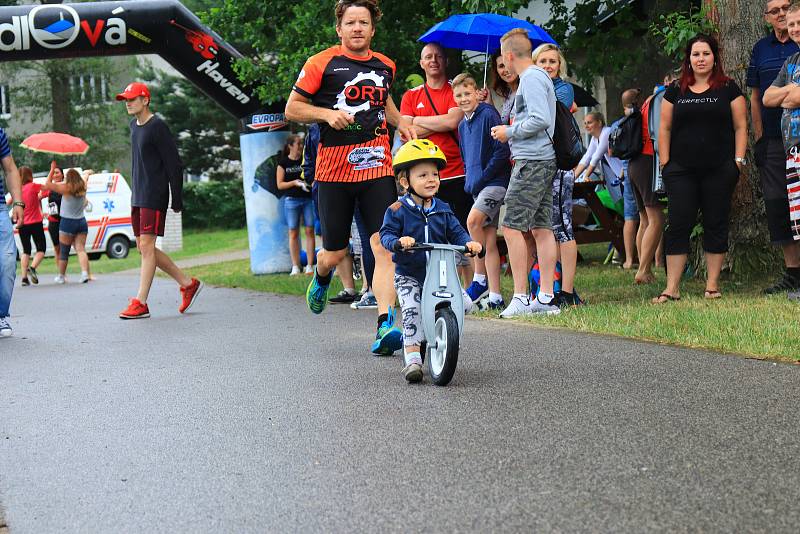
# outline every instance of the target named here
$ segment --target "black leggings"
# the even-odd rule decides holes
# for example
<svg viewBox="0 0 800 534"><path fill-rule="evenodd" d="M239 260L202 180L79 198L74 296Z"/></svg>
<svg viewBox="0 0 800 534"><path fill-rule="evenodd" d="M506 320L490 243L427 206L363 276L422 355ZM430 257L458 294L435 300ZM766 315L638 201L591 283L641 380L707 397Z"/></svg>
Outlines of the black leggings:
<svg viewBox="0 0 800 534"><path fill-rule="evenodd" d="M48 232L50 236L56 256L58 255L59 245L59 221L55 221L49 220L48 225Z"/></svg>
<svg viewBox="0 0 800 534"><path fill-rule="evenodd" d="M665 254L670 255L688 254L690 247L690 235L697 222L698 209L702 212L703 248L708 253L720 254L728 251L728 240L729 220L732 196L740 174L732 157L731 160L720 166L707 169L694 169L683 167L671 160L663 170L663 178L668 199L668 222L665 231Z"/></svg>
<svg viewBox="0 0 800 534"><path fill-rule="evenodd" d="M32 249L31 242L31 238L36 246L36 251L44 253L46 250L46 242L43 227L41 222L25 225L19 228L19 236L23 249L24 255L31 255Z"/></svg>

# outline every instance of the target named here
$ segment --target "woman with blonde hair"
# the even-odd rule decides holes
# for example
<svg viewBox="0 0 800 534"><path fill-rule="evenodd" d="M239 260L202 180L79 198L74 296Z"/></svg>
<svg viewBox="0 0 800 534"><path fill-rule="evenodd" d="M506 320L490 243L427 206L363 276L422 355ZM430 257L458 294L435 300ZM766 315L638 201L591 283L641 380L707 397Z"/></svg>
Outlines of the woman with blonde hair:
<svg viewBox="0 0 800 534"><path fill-rule="evenodd" d="M59 274L55 277L55 282L59 284L65 283L65 277L71 246L75 246L81 268L81 283L89 282L89 261L85 249L88 227L84 212L87 203L86 194L87 188L86 183L76 169L69 169L65 174L65 180L61 183L54 183L53 179L57 166L54 160L47 178L46 188L57 192L62 195L60 212L59 241L59 246L57 254Z"/></svg>
<svg viewBox="0 0 800 534"><path fill-rule="evenodd" d="M575 176L571 170L567 171L557 170L553 182L553 199L552 222L554 234L558 243L562 272L562 288L556 296L559 306L563 307L583 304L574 289L574 283L577 266L577 246L574 234L572 219L573 191ZM574 109L574 91L572 85L562 79L567 73L566 61L560 49L555 45L547 43L539 46L532 52L532 59L535 65L545 70L553 82L556 99L569 110Z"/></svg>

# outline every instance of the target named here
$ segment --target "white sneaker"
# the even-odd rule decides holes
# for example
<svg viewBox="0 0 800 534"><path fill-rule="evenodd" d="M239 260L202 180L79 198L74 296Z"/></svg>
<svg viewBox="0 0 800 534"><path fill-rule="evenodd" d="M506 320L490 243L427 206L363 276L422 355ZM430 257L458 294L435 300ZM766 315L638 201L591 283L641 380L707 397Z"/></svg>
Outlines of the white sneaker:
<svg viewBox="0 0 800 534"><path fill-rule="evenodd" d="M57 284L65 284L66 281L64 276L59 274L54 278L54 282Z"/></svg>
<svg viewBox="0 0 800 534"><path fill-rule="evenodd" d="M88 283L88 282L90 278L88 274L89 273L82 273L80 279L80 283Z"/></svg>
<svg viewBox="0 0 800 534"><path fill-rule="evenodd" d="M537 297L531 302L531 306L530 308L532 313L537 314L555 315L560 314L561 310L554 299L548 304L541 303Z"/></svg>
<svg viewBox="0 0 800 534"><path fill-rule="evenodd" d="M294 265L290 273L290 276L295 276L300 275L302 271L301 270L300 266L296 265Z"/></svg>
<svg viewBox="0 0 800 534"><path fill-rule="evenodd" d="M474 302L470 297L466 290L462 290L463 301L464 309L465 314L470 314L473 310L474 306Z"/></svg>
<svg viewBox="0 0 800 534"><path fill-rule="evenodd" d="M10 337L13 335L13 331L11 327L6 318L0 317L0 338Z"/></svg>
<svg viewBox="0 0 800 534"><path fill-rule="evenodd" d="M304 269L304 274L309 275L313 274L314 272L314 267L310 265L307 265Z"/></svg>
<svg viewBox="0 0 800 534"><path fill-rule="evenodd" d="M532 306L530 302L514 295L507 308L500 313L500 318L510 318L523 315L532 314Z"/></svg>

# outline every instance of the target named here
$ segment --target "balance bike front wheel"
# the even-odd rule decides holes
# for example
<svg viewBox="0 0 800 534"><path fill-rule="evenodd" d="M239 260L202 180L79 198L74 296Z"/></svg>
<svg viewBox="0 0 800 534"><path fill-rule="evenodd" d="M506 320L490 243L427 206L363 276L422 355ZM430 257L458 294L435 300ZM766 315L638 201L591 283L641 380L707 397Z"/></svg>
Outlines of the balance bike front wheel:
<svg viewBox="0 0 800 534"><path fill-rule="evenodd" d="M445 386L450 382L455 372L458 357L460 336L457 319L452 309L446 307L440 309L436 312L435 331L435 338L429 342L429 357L430 375L434 385Z"/></svg>

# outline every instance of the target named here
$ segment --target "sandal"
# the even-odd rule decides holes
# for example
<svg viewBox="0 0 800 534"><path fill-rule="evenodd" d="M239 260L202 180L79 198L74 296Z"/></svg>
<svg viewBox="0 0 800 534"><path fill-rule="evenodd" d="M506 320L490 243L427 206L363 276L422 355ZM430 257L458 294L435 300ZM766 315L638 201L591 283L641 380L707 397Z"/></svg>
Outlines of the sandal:
<svg viewBox="0 0 800 534"><path fill-rule="evenodd" d="M710 300L722 298L722 295L720 291L716 290L705 290L704 294L704 298Z"/></svg>
<svg viewBox="0 0 800 534"><path fill-rule="evenodd" d="M665 293L663 293L656 297L650 301L654 304L662 304L668 302L673 302L678 301L682 298L679 296L675 296ZM660 299L664 298L664 300Z"/></svg>

